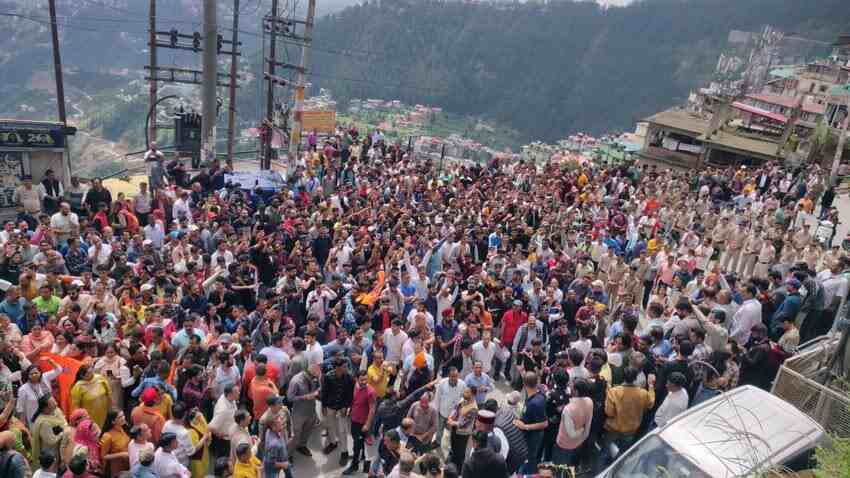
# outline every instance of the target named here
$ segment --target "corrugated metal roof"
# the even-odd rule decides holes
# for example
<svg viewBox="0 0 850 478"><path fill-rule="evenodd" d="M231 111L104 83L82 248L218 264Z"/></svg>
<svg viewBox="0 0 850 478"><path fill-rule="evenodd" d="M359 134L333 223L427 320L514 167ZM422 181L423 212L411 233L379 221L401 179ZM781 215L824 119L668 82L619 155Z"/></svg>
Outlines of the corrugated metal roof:
<svg viewBox="0 0 850 478"><path fill-rule="evenodd" d="M784 79L794 78L797 74L796 67L791 66L789 67L783 67L774 69L770 71L770 75Z"/></svg>
<svg viewBox="0 0 850 478"><path fill-rule="evenodd" d="M768 118L775 121L783 123L787 122L787 118L783 115L778 113L771 112L766 110L737 101L731 104L733 107L749 113Z"/></svg>
<svg viewBox="0 0 850 478"><path fill-rule="evenodd" d="M670 109L670 110L663 111L644 119L644 121L665 127L684 131L696 135L700 135L704 133L709 125L709 121L691 114L683 110Z"/></svg>

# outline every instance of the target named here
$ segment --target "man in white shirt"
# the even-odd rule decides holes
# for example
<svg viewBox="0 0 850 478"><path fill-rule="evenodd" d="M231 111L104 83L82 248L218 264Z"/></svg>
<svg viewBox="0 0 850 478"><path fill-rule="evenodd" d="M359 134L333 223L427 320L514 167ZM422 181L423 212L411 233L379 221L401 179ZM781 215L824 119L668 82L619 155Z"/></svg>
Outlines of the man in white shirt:
<svg viewBox="0 0 850 478"><path fill-rule="evenodd" d="M307 331L304 336L305 348L304 354L308 361L308 365L316 365L321 366L324 360L324 352L322 346L317 341L315 332L311 331Z"/></svg>
<svg viewBox="0 0 850 478"><path fill-rule="evenodd" d="M143 158L145 162L159 161L164 160L164 155L162 151L158 150L158 146L156 142L150 142L150 148L145 154Z"/></svg>
<svg viewBox="0 0 850 478"><path fill-rule="evenodd" d="M758 323L762 323L762 306L760 302L755 299L757 292L756 286L751 283L745 283L739 288L743 299L743 303L733 316L730 327L730 337L736 340L739 345L744 346L749 340L752 327Z"/></svg>
<svg viewBox="0 0 850 478"><path fill-rule="evenodd" d="M23 209L25 213L36 216L41 212L42 206L42 201L45 196L44 189L40 187L34 187L31 177L24 177L22 185L15 189L12 200L15 204L19 204Z"/></svg>
<svg viewBox="0 0 850 478"><path fill-rule="evenodd" d="M435 439L439 446L442 442L443 432L446 428L447 419L451 415L455 408L463 399L463 392L467 387L464 381L459 378L460 374L456 367L450 367L448 370L448 377L441 380L436 387L434 399L434 405L438 413L438 421Z"/></svg>
<svg viewBox="0 0 850 478"><path fill-rule="evenodd" d="M162 434L173 433L176 437L178 445L176 449L172 452L179 462L188 468L190 461L190 457L194 455L198 449L202 449L210 439L209 432L202 437L197 446L193 445L192 441L187 428L190 424L192 412L187 410L185 405L181 402L177 402L173 407L172 412L172 419L167 421L163 427Z"/></svg>
<svg viewBox="0 0 850 478"><path fill-rule="evenodd" d="M233 253L227 249L227 243L223 241L218 244L217 249L211 256L211 263L216 264L219 257L224 257L225 266L228 267L233 263L235 258Z"/></svg>
<svg viewBox="0 0 850 478"><path fill-rule="evenodd" d="M149 224L144 227L145 242L149 241L156 251L161 249L164 243L165 233L163 222L160 219L150 220Z"/></svg>
<svg viewBox="0 0 850 478"><path fill-rule="evenodd" d="M232 432L236 425L235 418L235 414L237 410L237 402L239 394L239 388L235 385L225 385L222 395L218 399L215 405L214 410L213 417L208 426L209 430L217 437L222 440L229 440Z"/></svg>
<svg viewBox="0 0 850 478"><path fill-rule="evenodd" d="M498 347L491 339L491 333L489 330L485 330L482 334L482 339L473 345L473 359L478 362L481 362L482 368L484 374L489 374L491 370L496 351Z"/></svg>
<svg viewBox="0 0 850 478"><path fill-rule="evenodd" d="M99 236L92 236L92 244L88 251L89 258L93 266L99 266L108 264L112 251L111 245L103 242Z"/></svg>
<svg viewBox="0 0 850 478"><path fill-rule="evenodd" d="M173 451L178 448L177 436L173 433L163 433L160 439L159 447L155 453L154 462L152 468L159 478L190 478L191 474L187 467L180 463Z"/></svg>
<svg viewBox="0 0 850 478"><path fill-rule="evenodd" d="M281 331L273 335L271 345L261 349L259 353L267 357L268 361L279 370L280 377L285 377L290 360L290 358L283 348L284 335Z"/></svg>
<svg viewBox="0 0 850 478"><path fill-rule="evenodd" d="M337 298L337 294L325 284L321 284L316 288L309 292L306 298L307 308L308 315L313 315L319 318L320 322L324 321L327 315L329 302L334 300Z"/></svg>
<svg viewBox="0 0 850 478"><path fill-rule="evenodd" d="M70 211L70 205L66 202L62 202L60 205L60 211L51 216L50 225L56 235L58 241L65 243L73 235L79 231L79 224L78 215Z"/></svg>
<svg viewBox="0 0 850 478"><path fill-rule="evenodd" d="M672 372L667 381L666 386L668 393L663 402L656 412L655 417L655 423L657 427L662 427L671 420L688 408L688 394L684 387L686 384L686 377L680 372Z"/></svg>
<svg viewBox="0 0 850 478"><path fill-rule="evenodd" d="M385 360L390 363L399 364L402 360L402 349L404 344L408 338L407 334L402 330L403 321L397 318L392 321L390 329L384 331L384 342L387 349Z"/></svg>
<svg viewBox="0 0 850 478"><path fill-rule="evenodd" d="M192 216L190 208L190 201L188 191L182 189L172 207L172 215L175 220L186 219L191 223L192 221Z"/></svg>

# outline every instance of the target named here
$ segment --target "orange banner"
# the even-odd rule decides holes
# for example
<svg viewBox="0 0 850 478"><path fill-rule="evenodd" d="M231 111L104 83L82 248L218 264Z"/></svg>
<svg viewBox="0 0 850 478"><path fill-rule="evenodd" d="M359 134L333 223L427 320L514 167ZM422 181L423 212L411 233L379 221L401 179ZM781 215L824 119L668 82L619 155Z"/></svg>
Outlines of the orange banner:
<svg viewBox="0 0 850 478"><path fill-rule="evenodd" d="M76 375L83 362L68 357L50 353L42 353L39 362L39 366L43 372L51 370L51 366L47 359L51 359L66 370L56 378L59 388L59 405L67 417L70 417L71 391L76 379Z"/></svg>

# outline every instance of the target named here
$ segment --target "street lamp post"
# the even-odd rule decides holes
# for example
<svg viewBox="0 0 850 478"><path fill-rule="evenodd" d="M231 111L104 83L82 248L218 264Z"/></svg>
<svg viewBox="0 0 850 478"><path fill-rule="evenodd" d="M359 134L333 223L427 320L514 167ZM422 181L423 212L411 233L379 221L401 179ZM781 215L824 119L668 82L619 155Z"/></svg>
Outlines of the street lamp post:
<svg viewBox="0 0 850 478"><path fill-rule="evenodd" d="M179 95L168 95L158 99L150 108L147 114L145 125L145 143L147 148L150 149L150 143L151 139L149 136L150 127L150 123L151 117L155 111L156 107L163 101L167 99L177 98Z"/></svg>

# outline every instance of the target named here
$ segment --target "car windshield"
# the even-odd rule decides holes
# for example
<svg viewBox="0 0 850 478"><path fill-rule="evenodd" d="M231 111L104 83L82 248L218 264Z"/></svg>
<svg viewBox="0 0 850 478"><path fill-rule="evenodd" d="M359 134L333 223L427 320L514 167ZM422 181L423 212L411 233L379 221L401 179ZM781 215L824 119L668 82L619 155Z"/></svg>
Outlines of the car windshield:
<svg viewBox="0 0 850 478"><path fill-rule="evenodd" d="M654 434L638 444L627 452L625 457L616 464L609 475L610 478L645 478L662 476L666 478L710 478L707 474L700 470L687 458L674 449L666 442Z"/></svg>

